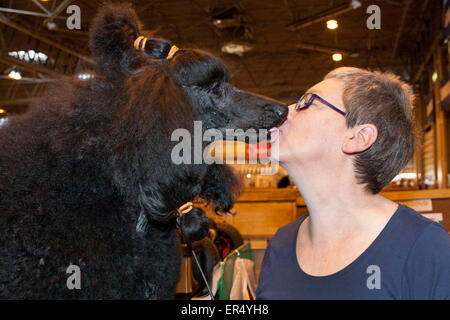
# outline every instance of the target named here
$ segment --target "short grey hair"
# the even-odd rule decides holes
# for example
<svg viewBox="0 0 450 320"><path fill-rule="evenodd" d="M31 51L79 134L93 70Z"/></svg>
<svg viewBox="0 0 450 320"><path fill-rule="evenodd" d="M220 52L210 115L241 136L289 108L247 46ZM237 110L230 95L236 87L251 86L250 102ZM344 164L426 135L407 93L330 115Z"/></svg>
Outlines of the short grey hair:
<svg viewBox="0 0 450 320"><path fill-rule="evenodd" d="M372 71L351 67L343 67L332 70L323 79L338 79L344 83L343 102L346 109L346 117L347 127L351 128L357 125L370 123L377 127L378 135L376 140L371 147L355 156L354 161L356 175L358 183L365 184L367 190L375 194L391 182L394 177L399 173L413 156L416 144L417 136L414 120L414 109L415 96L411 86L392 73L388 72Z"/></svg>

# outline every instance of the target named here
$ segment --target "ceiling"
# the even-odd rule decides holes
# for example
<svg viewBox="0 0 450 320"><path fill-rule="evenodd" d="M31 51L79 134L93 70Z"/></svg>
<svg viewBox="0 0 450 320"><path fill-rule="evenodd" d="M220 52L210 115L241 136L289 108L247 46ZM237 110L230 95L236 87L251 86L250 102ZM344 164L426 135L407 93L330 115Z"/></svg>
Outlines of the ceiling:
<svg viewBox="0 0 450 320"><path fill-rule="evenodd" d="M409 58L423 29L427 27L425 12L431 1L427 0L381 0L359 1L362 5L354 10L350 5L351 0L273 0L269 1L253 0L229 1L215 0L137 0L132 2L145 28L155 35L169 40L179 47L192 47L205 49L222 58L228 65L232 76L231 81L239 88L270 96L286 102L292 102L311 86L320 81L327 72L339 66L351 66L394 71L408 81L412 67ZM0 107L11 113L26 111L27 104L41 94L47 85L62 75L74 74L90 68L91 62L87 40L89 25L102 1L92 0L0 0ZM78 5L81 11L81 30L69 30L66 26L66 8L70 5ZM367 7L374 4L380 7L381 15L381 29L369 30L365 24L370 15L366 11ZM20 60L9 53L29 50L43 53L48 57L45 63ZM240 55L221 52L222 46L230 42L236 45L243 45L252 49ZM334 30L327 30L324 18L329 12L340 26ZM22 80L12 80L7 76L13 67L21 72ZM343 52L343 61L335 62L330 58L333 51ZM48 22L53 23L54 30L47 29Z"/></svg>

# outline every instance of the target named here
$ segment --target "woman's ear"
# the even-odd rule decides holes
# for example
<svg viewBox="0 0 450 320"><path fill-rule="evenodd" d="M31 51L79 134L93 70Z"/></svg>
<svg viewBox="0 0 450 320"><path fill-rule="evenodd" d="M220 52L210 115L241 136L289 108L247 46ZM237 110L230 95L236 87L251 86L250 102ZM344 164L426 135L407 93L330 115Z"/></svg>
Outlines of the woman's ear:
<svg viewBox="0 0 450 320"><path fill-rule="evenodd" d="M349 129L344 141L342 148L343 152L347 154L353 154L362 152L368 149L377 139L378 131L375 125L371 124L364 124L360 125L357 125Z"/></svg>

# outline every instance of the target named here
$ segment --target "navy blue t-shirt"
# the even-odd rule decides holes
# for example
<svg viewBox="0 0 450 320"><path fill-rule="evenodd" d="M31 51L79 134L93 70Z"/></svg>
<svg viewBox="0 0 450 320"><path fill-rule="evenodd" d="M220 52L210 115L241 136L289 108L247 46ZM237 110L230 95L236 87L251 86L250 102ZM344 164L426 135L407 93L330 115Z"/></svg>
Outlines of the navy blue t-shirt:
<svg viewBox="0 0 450 320"><path fill-rule="evenodd" d="M288 300L301 299L450 299L450 237L448 233L441 225L426 218L407 206L401 204L378 236L366 250L350 264L336 273L326 276L311 276L302 271L297 261L296 252L296 244L299 227L305 216L279 229L271 241L266 251L260 273L259 283L256 294L257 299L284 299Z"/></svg>

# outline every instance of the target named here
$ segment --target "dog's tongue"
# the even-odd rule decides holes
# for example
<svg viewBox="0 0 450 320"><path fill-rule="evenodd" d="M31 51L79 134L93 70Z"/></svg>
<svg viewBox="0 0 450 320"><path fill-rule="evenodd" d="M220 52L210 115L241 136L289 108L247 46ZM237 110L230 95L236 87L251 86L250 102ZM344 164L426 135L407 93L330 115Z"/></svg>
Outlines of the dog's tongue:
<svg viewBox="0 0 450 320"><path fill-rule="evenodd" d="M278 127L274 127L269 130L270 134L270 142L273 143L278 139L279 135L279 131Z"/></svg>

